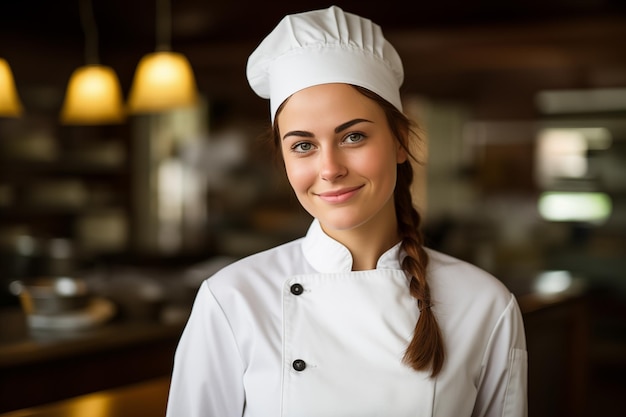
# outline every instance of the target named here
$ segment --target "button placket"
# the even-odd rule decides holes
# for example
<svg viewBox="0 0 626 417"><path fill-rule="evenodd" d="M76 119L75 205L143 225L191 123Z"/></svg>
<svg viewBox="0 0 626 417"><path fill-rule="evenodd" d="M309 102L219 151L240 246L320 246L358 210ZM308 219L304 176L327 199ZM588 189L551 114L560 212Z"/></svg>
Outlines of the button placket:
<svg viewBox="0 0 626 417"><path fill-rule="evenodd" d="M295 359L292 363L292 367L295 371L300 372L304 371L307 365L305 361L301 359ZM290 286L290 291L295 297L302 295L304 292L304 287L299 283L295 283Z"/></svg>

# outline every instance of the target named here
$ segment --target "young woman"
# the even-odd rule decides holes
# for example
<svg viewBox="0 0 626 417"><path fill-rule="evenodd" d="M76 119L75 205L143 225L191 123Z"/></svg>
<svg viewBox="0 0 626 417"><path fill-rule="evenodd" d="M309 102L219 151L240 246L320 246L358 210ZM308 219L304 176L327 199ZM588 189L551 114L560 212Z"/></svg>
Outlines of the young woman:
<svg viewBox="0 0 626 417"><path fill-rule="evenodd" d="M247 77L256 93L270 101L274 140L281 153L288 179L300 203L314 218L306 237L232 263L202 284L176 354L167 416L261 417L426 416L526 416L526 351L522 318L515 298L497 279L471 265L425 248L420 233L420 216L413 207L410 190L413 173L410 162L411 123L403 114L399 91L403 76L402 64L395 50L384 38L379 27L367 19L333 8L286 16L250 56Z"/></svg>

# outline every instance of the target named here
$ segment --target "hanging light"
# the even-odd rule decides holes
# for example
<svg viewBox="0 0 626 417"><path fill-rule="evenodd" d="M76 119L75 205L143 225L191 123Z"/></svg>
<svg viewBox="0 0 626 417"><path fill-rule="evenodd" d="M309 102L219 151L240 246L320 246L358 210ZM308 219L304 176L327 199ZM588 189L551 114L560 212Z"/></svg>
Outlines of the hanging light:
<svg viewBox="0 0 626 417"><path fill-rule="evenodd" d="M87 65L77 68L72 74L69 82L61 112L61 122L65 124L98 124L121 123L124 119L124 114L122 93L118 78L114 70L110 67L99 64L97 49L97 30L90 0L80 0L81 21L86 35L86 45L85 50Z"/></svg>
<svg viewBox="0 0 626 417"><path fill-rule="evenodd" d="M130 112L135 113L157 112L179 107L192 106L198 102L198 95L194 75L189 62L183 54L172 52L170 43L171 33L171 6L169 0L157 0L157 45L156 52L145 55L138 64L130 91L128 105Z"/></svg>
<svg viewBox="0 0 626 417"><path fill-rule="evenodd" d="M8 62L4 59L0 57L0 116L16 117L22 115L23 108L16 89L12 72Z"/></svg>
<svg viewBox="0 0 626 417"><path fill-rule="evenodd" d="M61 114L61 121L66 124L94 124L119 123L124 120L122 94L118 79L113 69L107 66L99 65L87 65L76 69L73 73L69 81L65 99Z"/></svg>

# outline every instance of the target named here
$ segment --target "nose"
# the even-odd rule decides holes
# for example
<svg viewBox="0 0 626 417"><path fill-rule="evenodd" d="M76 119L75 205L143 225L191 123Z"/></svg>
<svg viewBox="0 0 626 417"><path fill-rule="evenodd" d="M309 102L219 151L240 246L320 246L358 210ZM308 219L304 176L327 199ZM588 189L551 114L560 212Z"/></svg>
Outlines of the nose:
<svg viewBox="0 0 626 417"><path fill-rule="evenodd" d="M343 176L347 173L347 169L342 157L341 152L335 148L325 148L320 154L320 162L319 173L322 180L329 181L335 181Z"/></svg>

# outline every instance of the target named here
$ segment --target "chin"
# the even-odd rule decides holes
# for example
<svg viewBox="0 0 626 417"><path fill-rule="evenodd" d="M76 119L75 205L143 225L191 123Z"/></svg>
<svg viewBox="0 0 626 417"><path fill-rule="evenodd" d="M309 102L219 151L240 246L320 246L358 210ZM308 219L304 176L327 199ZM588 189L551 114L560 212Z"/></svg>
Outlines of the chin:
<svg viewBox="0 0 626 417"><path fill-rule="evenodd" d="M367 222L367 220L362 218L356 218L353 216L336 216L334 217L317 217L324 230L328 231L332 230L339 231L347 231L355 229Z"/></svg>

